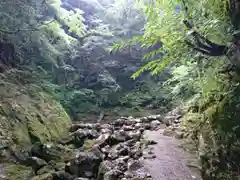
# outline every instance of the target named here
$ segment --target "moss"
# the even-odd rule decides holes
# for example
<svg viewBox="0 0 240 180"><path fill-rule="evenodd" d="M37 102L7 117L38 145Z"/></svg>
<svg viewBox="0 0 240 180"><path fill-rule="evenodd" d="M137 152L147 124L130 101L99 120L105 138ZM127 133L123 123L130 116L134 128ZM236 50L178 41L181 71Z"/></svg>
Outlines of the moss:
<svg viewBox="0 0 240 180"><path fill-rule="evenodd" d="M45 166L43 167L37 171L37 175L41 175L49 173L53 173L54 171L52 167L50 166Z"/></svg>
<svg viewBox="0 0 240 180"><path fill-rule="evenodd" d="M13 128L13 138L12 138L14 143L17 144L25 146L31 145L31 139L29 135L28 129L26 124L22 123L17 123L19 124L15 124Z"/></svg>
<svg viewBox="0 0 240 180"><path fill-rule="evenodd" d="M88 150L95 146L98 142L97 140L87 140L85 141L83 146L84 150Z"/></svg>
<svg viewBox="0 0 240 180"><path fill-rule="evenodd" d="M52 180L53 178L52 174L50 173L47 173L37 176L34 177L29 180Z"/></svg>
<svg viewBox="0 0 240 180"><path fill-rule="evenodd" d="M32 168L20 165L5 165L3 168L3 173L7 178L9 180L28 179L33 176L34 172L33 174Z"/></svg>
<svg viewBox="0 0 240 180"><path fill-rule="evenodd" d="M240 88L238 86L233 90L229 91L223 98L218 101L206 104L204 109L201 113L201 118L196 118L198 113L188 113L184 116L182 124L184 125L185 130L191 134L195 141L198 147L199 154L201 158L202 164L203 174L202 174L205 179L211 179L222 180L220 179L233 180L238 179L239 174L238 167L240 163L240 130L239 126L240 108Z"/></svg>
<svg viewBox="0 0 240 180"><path fill-rule="evenodd" d="M11 81L7 78L0 77L0 96L2 99L0 103L0 132L3 131L9 132L7 135L11 137L14 143L23 146L28 146L32 143L37 141L44 142L59 138L67 134L70 126L71 122L69 117L59 102L55 101L52 96L43 91L40 86L32 84L28 84L24 85Z"/></svg>

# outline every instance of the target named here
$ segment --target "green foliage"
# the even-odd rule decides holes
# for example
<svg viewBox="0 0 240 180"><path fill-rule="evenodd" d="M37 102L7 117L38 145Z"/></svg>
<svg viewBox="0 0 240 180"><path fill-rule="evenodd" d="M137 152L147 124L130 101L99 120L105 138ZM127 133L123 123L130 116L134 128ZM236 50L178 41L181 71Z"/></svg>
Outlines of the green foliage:
<svg viewBox="0 0 240 180"><path fill-rule="evenodd" d="M229 26L229 19L226 13L226 5L227 1L223 1L219 2L202 0L198 3L190 0L185 2L188 9L187 16L184 10L183 1L175 0L167 1L157 0L150 3L142 1L137 1L141 3L147 21L144 28L144 32L143 36L136 36L129 40L124 41L114 45L111 50L116 51L140 42L142 48L148 48L159 42L162 42L162 47L158 49L153 50L145 55L143 59L151 60L131 77L136 78L144 71L151 70L152 74L156 74L173 63L182 63L190 60L195 57L191 49L190 50L185 42L186 39L191 39L190 32L186 28L183 22L184 19L191 19L193 22L197 31L203 35L218 43L226 43L229 39L229 34L230 28L226 28ZM158 54L164 55L162 58L154 60L151 59Z"/></svg>

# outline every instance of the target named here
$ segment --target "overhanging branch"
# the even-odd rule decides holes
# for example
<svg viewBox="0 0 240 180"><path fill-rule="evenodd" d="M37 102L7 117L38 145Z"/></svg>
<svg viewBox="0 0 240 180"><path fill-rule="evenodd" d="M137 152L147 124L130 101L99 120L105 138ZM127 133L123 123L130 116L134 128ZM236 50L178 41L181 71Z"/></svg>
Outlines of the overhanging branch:
<svg viewBox="0 0 240 180"><path fill-rule="evenodd" d="M205 55L212 56L220 56L225 55L228 49L227 46L215 43L203 36L198 32L195 30L194 29L194 25L189 21L190 16L188 12L188 8L186 4L185 0L182 0L183 8L185 12L186 19L182 21L187 29L188 30L193 31L189 34L193 37L193 41L192 42L188 40L185 41L188 46L197 51L200 52Z"/></svg>

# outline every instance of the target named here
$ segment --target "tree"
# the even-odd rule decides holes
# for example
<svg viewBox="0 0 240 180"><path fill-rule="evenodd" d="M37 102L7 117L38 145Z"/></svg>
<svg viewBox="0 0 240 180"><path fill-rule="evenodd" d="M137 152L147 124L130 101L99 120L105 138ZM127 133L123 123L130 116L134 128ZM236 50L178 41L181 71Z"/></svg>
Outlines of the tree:
<svg viewBox="0 0 240 180"><path fill-rule="evenodd" d="M131 44L141 43L143 48L152 46L158 42L162 42L162 47L145 55L145 59L149 59L160 53L165 55L162 58L150 61L132 76L137 77L142 72L151 68L154 74L159 72L167 66L172 63L180 62L188 60L196 55L196 51L200 55L207 56L208 60L215 57L226 56L231 63L238 68L240 67L238 58L239 50L239 44L240 36L238 32L240 23L238 19L240 15L240 4L238 1L230 0L202 0L198 2L191 0L172 0L168 1L158 0L153 1L140 1L143 7L147 22L145 26L145 32L143 36L135 37L126 42L118 44L113 47L113 50L118 50ZM193 56L189 57L189 49L192 53Z"/></svg>

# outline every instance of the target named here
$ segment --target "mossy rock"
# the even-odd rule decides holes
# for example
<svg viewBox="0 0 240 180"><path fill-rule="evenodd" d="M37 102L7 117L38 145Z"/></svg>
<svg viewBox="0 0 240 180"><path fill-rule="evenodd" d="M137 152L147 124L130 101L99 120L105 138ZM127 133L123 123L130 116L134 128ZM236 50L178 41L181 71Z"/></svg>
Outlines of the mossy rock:
<svg viewBox="0 0 240 180"><path fill-rule="evenodd" d="M39 157L47 161L47 162L52 161L50 162L54 161L55 163L60 162L64 162L68 161L76 156L77 150L75 149L71 149L66 146L60 145L61 144L49 143L44 144L38 143L36 144L35 144L31 150L31 153L35 156Z"/></svg>
<svg viewBox="0 0 240 180"><path fill-rule="evenodd" d="M85 141L83 146L84 150L88 150L92 148L100 142L96 140L87 140Z"/></svg>
<svg viewBox="0 0 240 180"><path fill-rule="evenodd" d="M30 145L35 142L39 142L44 143L56 139L60 138L62 136L66 135L71 124L71 120L61 105L52 96L47 93L39 86L32 84L27 84L23 85L11 81L7 78L0 77L0 96L3 100L0 101L0 130L1 134L7 134L6 136L12 139L13 143L25 147Z"/></svg>
<svg viewBox="0 0 240 180"><path fill-rule="evenodd" d="M50 173L54 172L54 171L53 167L52 167L48 165L46 166L45 166L39 169L36 174L39 175L47 174Z"/></svg>
<svg viewBox="0 0 240 180"><path fill-rule="evenodd" d="M51 173L44 173L46 174L39 175L32 178L29 180L53 180L53 177Z"/></svg>
<svg viewBox="0 0 240 180"><path fill-rule="evenodd" d="M239 123L240 111L240 87L230 87L226 94L224 94L223 98L216 101L208 102L204 107L200 114L196 113L188 113L183 117L182 122L183 127L186 131L191 133L195 139L197 143L199 155L201 158L203 178L208 179L213 179L220 180L224 179L229 180L235 180L239 179L239 170L238 170L240 162L240 127Z"/></svg>
<svg viewBox="0 0 240 180"><path fill-rule="evenodd" d="M34 172L33 172L31 167L21 166L23 165L21 165L6 164L1 167L3 169L3 173L5 177L6 175L7 180L18 180L29 179L34 176Z"/></svg>

